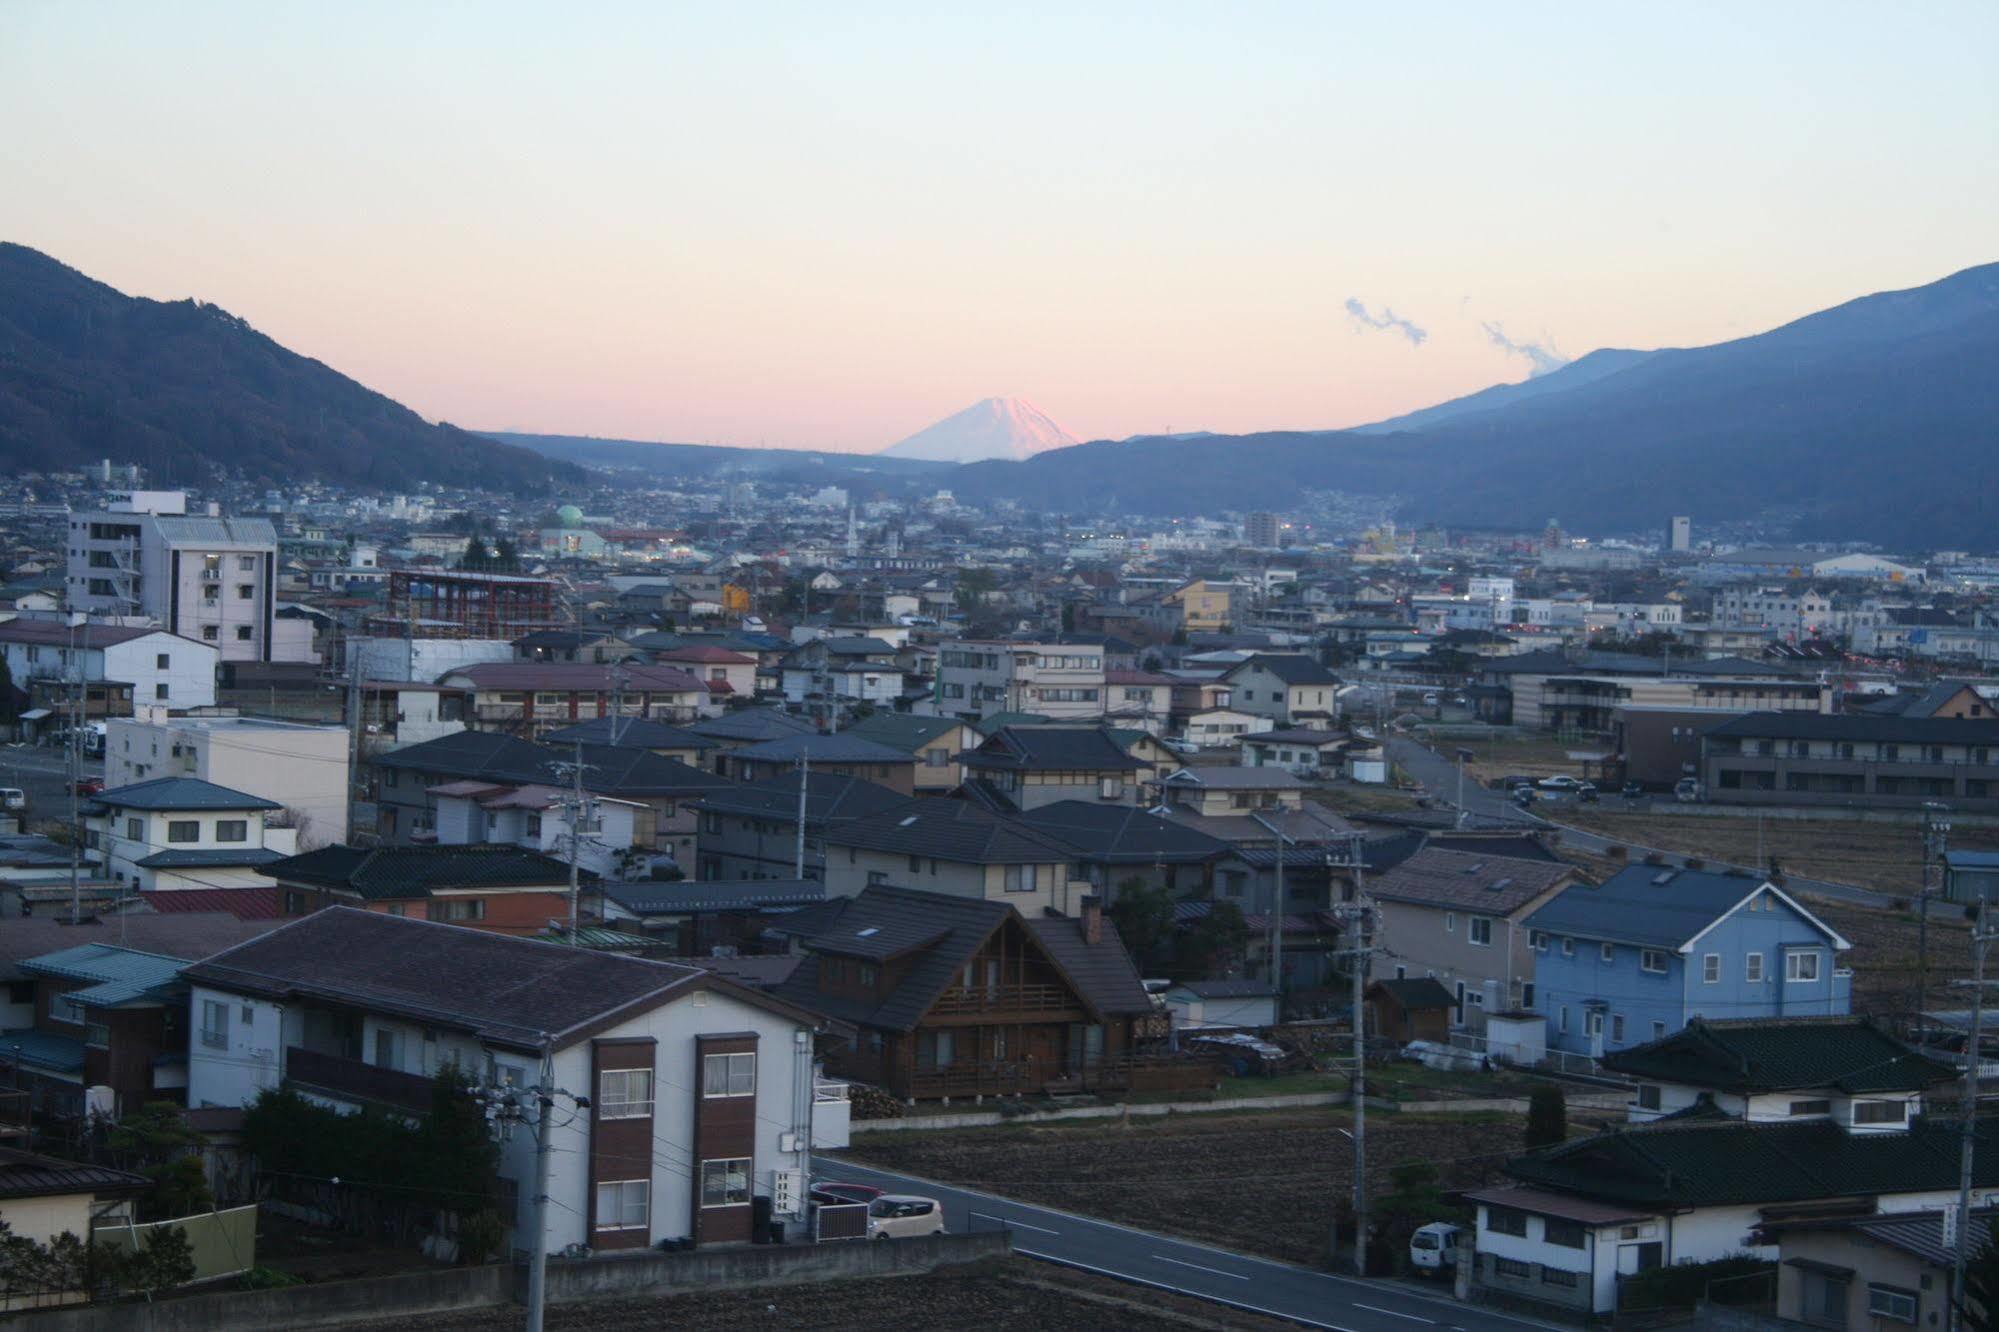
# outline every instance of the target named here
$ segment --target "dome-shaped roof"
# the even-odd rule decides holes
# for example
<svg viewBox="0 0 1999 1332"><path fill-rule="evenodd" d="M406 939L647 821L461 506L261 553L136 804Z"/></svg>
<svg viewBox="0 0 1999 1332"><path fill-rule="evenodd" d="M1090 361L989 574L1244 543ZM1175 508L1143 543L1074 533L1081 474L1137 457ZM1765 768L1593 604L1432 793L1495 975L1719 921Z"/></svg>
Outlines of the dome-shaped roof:
<svg viewBox="0 0 1999 1332"><path fill-rule="evenodd" d="M566 504L558 508L556 516L563 527L574 527L580 524L584 515L580 508L572 504Z"/></svg>

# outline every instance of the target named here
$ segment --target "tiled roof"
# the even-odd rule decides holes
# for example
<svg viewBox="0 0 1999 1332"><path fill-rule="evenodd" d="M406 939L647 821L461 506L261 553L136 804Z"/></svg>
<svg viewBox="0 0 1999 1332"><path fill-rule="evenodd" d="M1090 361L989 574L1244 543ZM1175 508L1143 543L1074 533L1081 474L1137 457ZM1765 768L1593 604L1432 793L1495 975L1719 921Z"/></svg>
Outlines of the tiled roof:
<svg viewBox="0 0 1999 1332"><path fill-rule="evenodd" d="M1135 771L1144 765L1131 758L1105 727L1007 727L989 734L982 745L963 756L967 766L980 769L1014 771Z"/></svg>
<svg viewBox="0 0 1999 1332"><path fill-rule="evenodd" d="M1583 883L1570 887L1526 917L1527 926L1550 933L1675 950L1764 887L1761 879L1751 876L1633 864L1596 886ZM1844 948L1846 942L1824 926L1813 921L1837 947ZM1809 920L1802 907L1795 908Z"/></svg>
<svg viewBox="0 0 1999 1332"><path fill-rule="evenodd" d="M718 746L716 741L686 728L638 717L601 717L584 721L546 733L545 740L549 745L599 744L630 748L710 750Z"/></svg>
<svg viewBox="0 0 1999 1332"><path fill-rule="evenodd" d="M687 662L707 664L757 665L755 657L716 646L700 645L681 645L654 651L655 660L662 662Z"/></svg>
<svg viewBox="0 0 1999 1332"><path fill-rule="evenodd" d="M1227 679L1248 671L1259 671L1273 675L1287 686L1337 685L1339 679L1318 662L1308 657L1296 655L1257 654L1246 659L1227 672Z"/></svg>
<svg viewBox="0 0 1999 1332"><path fill-rule="evenodd" d="M923 716L903 713L878 712L847 728L846 734L880 744L907 754L916 752L931 741L947 734L965 724L956 718Z"/></svg>
<svg viewBox="0 0 1999 1332"><path fill-rule="evenodd" d="M359 848L335 844L291 857L269 866L267 872L282 883L296 883L350 891L367 900L395 900L426 897L436 890L473 888L492 889L567 886L568 864L543 854L511 846L422 846ZM583 871L583 878L595 878L589 871Z"/></svg>
<svg viewBox="0 0 1999 1332"><path fill-rule="evenodd" d="M1567 864L1483 856L1431 846L1424 848L1384 874L1369 880L1368 891L1380 900L1504 917L1512 914L1550 890L1576 877L1576 870Z"/></svg>
<svg viewBox="0 0 1999 1332"><path fill-rule="evenodd" d="M1838 715L1780 711L1754 712L1725 721L1706 732L1708 738L1819 739L1893 743L1999 745L1999 720L1896 716Z"/></svg>
<svg viewBox="0 0 1999 1332"><path fill-rule="evenodd" d="M911 798L892 789L849 774L814 771L806 775L806 817L808 825L859 818L904 805ZM799 776L794 773L781 773L758 782L732 785L702 794L692 807L705 811L791 821L797 818Z"/></svg>
<svg viewBox="0 0 1999 1332"><path fill-rule="evenodd" d="M792 734L764 741L731 751L730 761L794 763L802 756L812 763L837 764L899 764L912 762L911 754L846 732L831 734Z"/></svg>
<svg viewBox="0 0 1999 1332"><path fill-rule="evenodd" d="M43 1156L10 1148L0 1148L0 1200L77 1194L102 1195L126 1195L145 1191L152 1183L146 1177L126 1171Z"/></svg>
<svg viewBox="0 0 1999 1332"><path fill-rule="evenodd" d="M1113 922L1106 917L1101 920L1099 943L1090 945L1084 934L1084 922L1075 917L1023 917L1024 923L1093 1010L1105 1016L1140 1016L1152 1013L1153 1004Z"/></svg>
<svg viewBox="0 0 1999 1332"><path fill-rule="evenodd" d="M9 1064L18 1064L60 1073L75 1073L83 1068L87 1049L82 1039L44 1032L32 1027L0 1033L0 1055Z"/></svg>
<svg viewBox="0 0 1999 1332"><path fill-rule="evenodd" d="M611 692L618 676L628 692L706 692L702 681L685 671L667 667L623 663L618 665L579 663L509 661L481 663L451 670L440 676L440 682L464 681L476 689L567 692Z"/></svg>
<svg viewBox="0 0 1999 1332"><path fill-rule="evenodd" d="M113 808L164 812L201 811L275 810L283 807L276 802L194 778L182 777L164 777L105 790L93 798L93 803Z"/></svg>
<svg viewBox="0 0 1999 1332"><path fill-rule="evenodd" d="M1696 1017L1679 1031L1650 1043L1604 1055L1605 1068L1635 1078L1745 1094L1812 1088L1835 1088L1850 1094L1895 1091L1919 1091L1957 1076L1953 1067L1920 1055L1863 1017L1709 1020Z"/></svg>
<svg viewBox="0 0 1999 1332"><path fill-rule="evenodd" d="M284 858L280 852L261 847L236 849L170 849L154 853L133 863L141 867L152 869L220 868L255 868L265 866Z"/></svg>
<svg viewBox="0 0 1999 1332"><path fill-rule="evenodd" d="M9 918L0 929L0 973L17 976L21 961L93 941L186 960L200 958L269 931L274 925L264 921L246 921L215 910L166 916L131 913L70 924L51 916ZM156 894L143 892L141 899L150 903Z"/></svg>
<svg viewBox="0 0 1999 1332"><path fill-rule="evenodd" d="M70 627L61 621L19 618L0 623L0 642L67 648L72 640ZM93 622L75 627L75 644L82 649L99 649L166 632L156 626L121 626Z"/></svg>
<svg viewBox="0 0 1999 1332"><path fill-rule="evenodd" d="M825 900L825 885L819 880L740 880L703 882L606 883L601 890L625 909L641 915L666 915L703 912L742 911L811 905Z"/></svg>
<svg viewBox="0 0 1999 1332"><path fill-rule="evenodd" d="M1506 1172L1522 1183L1592 1199L1652 1208L1751 1205L1956 1189L1959 1176L1959 1126L1953 1117L1919 1116L1908 1130L1855 1134L1827 1120L1760 1123L1694 1121L1601 1134L1573 1141L1509 1161ZM1980 1191L1999 1186L1999 1121L1984 1118L1977 1125L1973 1183Z"/></svg>
<svg viewBox="0 0 1999 1332"><path fill-rule="evenodd" d="M281 1000L317 998L462 1031L517 1049L535 1049L544 1035L564 1049L625 1012L664 1001L705 974L698 969L338 906L318 912L190 966L184 974L191 983Z"/></svg>
<svg viewBox="0 0 1999 1332"><path fill-rule="evenodd" d="M275 886L248 886L242 887L158 890L142 892L138 897L151 911L162 914L180 914L217 912L230 914L241 920L276 921L282 917L280 893Z"/></svg>
<svg viewBox="0 0 1999 1332"><path fill-rule="evenodd" d="M71 992L78 1001L98 1007L112 1007L148 996L158 997L176 986L185 961L99 942L88 942L38 957L24 959L16 965L23 973L89 983L86 989Z"/></svg>
<svg viewBox="0 0 1999 1332"><path fill-rule="evenodd" d="M1286 769L1273 767L1206 766L1197 768L1182 768L1167 776L1163 782L1174 787L1229 791L1300 790L1313 785Z"/></svg>
<svg viewBox="0 0 1999 1332"><path fill-rule="evenodd" d="M1109 863L1149 864L1162 863L1200 863L1229 854L1230 847L1216 838L1134 807L1070 800L1051 803L1020 815L1019 820L1040 833L1068 845L1078 857Z"/></svg>
<svg viewBox="0 0 1999 1332"><path fill-rule="evenodd" d="M691 723L687 728L697 734L722 741L758 742L782 736L816 732L813 723L772 708L758 707L727 713L722 716Z"/></svg>
<svg viewBox="0 0 1999 1332"><path fill-rule="evenodd" d="M463 731L383 753L370 760L378 767L508 784L566 786L573 780L567 766L577 759L577 746L545 746L493 732ZM585 744L581 746L586 790L595 795L632 798L659 796L686 798L734 786L730 780L640 747Z"/></svg>
<svg viewBox="0 0 1999 1332"><path fill-rule="evenodd" d="M917 798L898 808L830 828L824 836L828 846L847 846L973 864L1038 864L1069 861L1075 855L1069 846L1014 819L1001 818L967 801Z"/></svg>

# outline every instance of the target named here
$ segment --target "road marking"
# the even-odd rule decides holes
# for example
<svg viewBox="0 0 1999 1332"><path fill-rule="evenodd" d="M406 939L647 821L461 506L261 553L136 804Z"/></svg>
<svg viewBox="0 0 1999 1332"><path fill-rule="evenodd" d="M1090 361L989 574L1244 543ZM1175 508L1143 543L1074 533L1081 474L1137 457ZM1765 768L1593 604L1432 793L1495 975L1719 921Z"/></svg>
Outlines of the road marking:
<svg viewBox="0 0 1999 1332"><path fill-rule="evenodd" d="M1418 1316L1408 1314L1393 1310L1361 1303L1355 1301L1352 1307L1369 1310L1376 1313L1431 1325L1435 1325L1436 1321Z"/></svg>
<svg viewBox="0 0 1999 1332"><path fill-rule="evenodd" d="M1162 1255L1154 1254L1149 1256L1155 1260L1189 1268L1234 1279L1248 1281L1249 1277L1245 1275L1221 1270L1168 1257Z"/></svg>
<svg viewBox="0 0 1999 1332"><path fill-rule="evenodd" d="M1322 1329L1326 1332L1357 1332L1342 1325L1317 1320L1304 1315L1229 1299L1218 1295L1194 1291L1162 1282L1077 1261L1066 1257L1017 1248L1015 1254L1061 1266L1087 1271L1129 1283L1180 1294L1252 1313L1256 1313L1301 1326Z"/></svg>
<svg viewBox="0 0 1999 1332"><path fill-rule="evenodd" d="M1015 1218L985 1212L967 1211L968 1218L976 1217L994 1221L1006 1225L1050 1235L1059 1235L1060 1232L1030 1224Z"/></svg>

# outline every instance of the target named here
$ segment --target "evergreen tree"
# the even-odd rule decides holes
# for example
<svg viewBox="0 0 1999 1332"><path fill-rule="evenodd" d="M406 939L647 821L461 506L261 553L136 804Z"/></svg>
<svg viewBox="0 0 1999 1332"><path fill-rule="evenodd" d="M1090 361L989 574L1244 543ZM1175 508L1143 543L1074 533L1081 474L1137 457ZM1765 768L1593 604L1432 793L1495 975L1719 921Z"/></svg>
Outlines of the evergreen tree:
<svg viewBox="0 0 1999 1332"><path fill-rule="evenodd" d="M1530 1096L1525 1135L1525 1144L1529 1149L1559 1144L1567 1140L1566 1107L1565 1097L1561 1086L1544 1084L1535 1087Z"/></svg>
<svg viewBox="0 0 1999 1332"><path fill-rule="evenodd" d="M1970 1255L1965 1269L1964 1306L1961 1310L1963 1325L1974 1332L1999 1332L1999 1217L1988 1225L1983 1246ZM1976 1243L1978 1237L1974 1234L1971 1242Z"/></svg>
<svg viewBox="0 0 1999 1332"><path fill-rule="evenodd" d="M1174 939L1174 905L1171 893L1161 885L1149 885L1140 878L1131 877L1118 884L1115 899L1106 913L1115 925L1127 951L1142 971L1153 973L1167 965L1172 955Z"/></svg>
<svg viewBox="0 0 1999 1332"><path fill-rule="evenodd" d="M17 719L17 711L14 696L14 684L9 661L4 653L0 653L0 725L13 725Z"/></svg>
<svg viewBox="0 0 1999 1332"><path fill-rule="evenodd" d="M484 571L491 565L492 557L482 536L473 535L469 540L459 563L459 569L466 571Z"/></svg>

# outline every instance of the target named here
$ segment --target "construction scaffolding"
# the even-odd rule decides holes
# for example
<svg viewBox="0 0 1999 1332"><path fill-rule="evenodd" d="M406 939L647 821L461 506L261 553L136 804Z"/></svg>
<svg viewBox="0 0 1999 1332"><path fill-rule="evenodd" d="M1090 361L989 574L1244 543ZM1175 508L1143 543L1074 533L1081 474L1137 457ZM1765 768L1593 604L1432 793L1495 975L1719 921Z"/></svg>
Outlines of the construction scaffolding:
<svg viewBox="0 0 1999 1332"><path fill-rule="evenodd" d="M569 626L570 617L560 599L561 585L554 579L510 574L445 570L404 569L390 572L384 609L368 618L368 631L375 635L432 638L514 639L532 631Z"/></svg>

